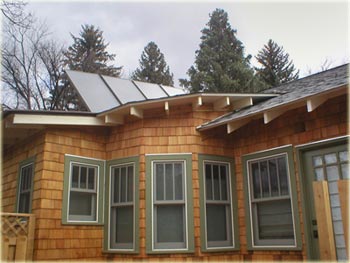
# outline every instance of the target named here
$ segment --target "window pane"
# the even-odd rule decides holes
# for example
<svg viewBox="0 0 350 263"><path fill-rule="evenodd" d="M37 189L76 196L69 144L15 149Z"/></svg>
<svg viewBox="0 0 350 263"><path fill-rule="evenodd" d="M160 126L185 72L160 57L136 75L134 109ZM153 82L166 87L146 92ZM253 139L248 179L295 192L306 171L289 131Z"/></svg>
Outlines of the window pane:
<svg viewBox="0 0 350 263"><path fill-rule="evenodd" d="M24 169L22 169L21 180L21 188L20 186L21 191L25 191L27 188L27 186L28 182L27 184L28 179L28 175L27 177Z"/></svg>
<svg viewBox="0 0 350 263"><path fill-rule="evenodd" d="M219 181L219 170L218 165L212 165L213 169L213 176L214 192L214 200L220 200L220 196Z"/></svg>
<svg viewBox="0 0 350 263"><path fill-rule="evenodd" d="M228 200L227 187L227 166L223 165L220 165L220 173L221 191L221 200Z"/></svg>
<svg viewBox="0 0 350 263"><path fill-rule="evenodd" d="M348 152L349 151L341 151L343 152L339 152L339 158L341 162L349 161Z"/></svg>
<svg viewBox="0 0 350 263"><path fill-rule="evenodd" d="M207 203L206 208L206 212L207 234L207 240L208 242L213 241L225 241L229 240L229 237L231 230L226 228L231 224L227 222L229 218L226 214L226 205L208 205Z"/></svg>
<svg viewBox="0 0 350 263"><path fill-rule="evenodd" d="M284 157L280 157L279 159L278 157L278 161L279 175L280 185L281 195L287 195L289 194L288 185L287 171L286 162L286 158Z"/></svg>
<svg viewBox="0 0 350 263"><path fill-rule="evenodd" d="M259 239L293 239L294 237L292 216L290 200L280 200L271 202L264 202L256 204L257 208L257 215L259 234Z"/></svg>
<svg viewBox="0 0 350 263"><path fill-rule="evenodd" d="M174 195L173 188L174 187L173 180L173 165L171 164L165 164L165 177L166 195L166 200L174 200L174 198L173 193Z"/></svg>
<svg viewBox="0 0 350 263"><path fill-rule="evenodd" d="M212 185L212 180L211 165L209 164L205 164L205 175L206 193L206 200L213 200Z"/></svg>
<svg viewBox="0 0 350 263"><path fill-rule="evenodd" d="M185 242L184 235L184 225L185 227L184 218L184 205L162 205L160 206L156 206L156 243L167 242Z"/></svg>
<svg viewBox="0 0 350 263"><path fill-rule="evenodd" d="M262 191L263 197L270 197L269 186L269 181L267 167L267 161L263 161L261 162L260 163L260 170L262 186Z"/></svg>
<svg viewBox="0 0 350 263"><path fill-rule="evenodd" d="M321 168L317 168L314 170L317 182L318 181L320 181L325 180L324 176L324 172L322 166Z"/></svg>
<svg viewBox="0 0 350 263"><path fill-rule="evenodd" d="M254 197L256 198L260 198L261 197L260 186L260 179L259 168L259 164L257 163L253 163L251 167L252 170L253 186Z"/></svg>
<svg viewBox="0 0 350 263"><path fill-rule="evenodd" d="M333 164L337 162L337 158L335 153L330 153L332 154L327 154L324 156L325 160L325 163L328 164Z"/></svg>
<svg viewBox="0 0 350 263"><path fill-rule="evenodd" d="M120 173L121 178L121 182L120 189L121 193L120 198L120 202L126 202L126 191L127 187L126 172L126 167L121 167L121 175Z"/></svg>
<svg viewBox="0 0 350 263"><path fill-rule="evenodd" d="M269 167L270 178L271 188L271 195L274 196L279 196L278 181L277 167L277 163L276 159L272 159L268 161Z"/></svg>
<svg viewBox="0 0 350 263"><path fill-rule="evenodd" d="M29 213L30 199L30 192L28 192L20 194L19 199L18 208L18 212L21 213Z"/></svg>
<svg viewBox="0 0 350 263"><path fill-rule="evenodd" d="M95 168L89 168L88 171L88 189L92 189L91 190L95 189Z"/></svg>
<svg viewBox="0 0 350 263"><path fill-rule="evenodd" d="M315 166L319 166L323 164L322 156L315 156L313 158L312 156L313 163L314 168Z"/></svg>
<svg viewBox="0 0 350 263"><path fill-rule="evenodd" d="M79 192L71 191L70 193L69 214L69 215L90 216L89 220L95 220L96 218L96 195L91 193Z"/></svg>
<svg viewBox="0 0 350 263"><path fill-rule="evenodd" d="M128 202L132 202L133 200L134 191L133 182L133 166L129 166L128 169L128 196L127 200Z"/></svg>
<svg viewBox="0 0 350 263"><path fill-rule="evenodd" d="M182 167L182 163L175 163L174 165L174 169L175 187L175 200L183 200L183 186L182 179L183 175Z"/></svg>
<svg viewBox="0 0 350 263"><path fill-rule="evenodd" d="M328 181L332 181L339 180L339 175L338 166L334 166L336 165L332 166L328 166L326 167L327 177Z"/></svg>
<svg viewBox="0 0 350 263"><path fill-rule="evenodd" d="M119 191L120 181L120 168L114 168L114 176L113 181L114 179L113 186L113 199L114 203L118 203L119 201L120 189Z"/></svg>
<svg viewBox="0 0 350 263"><path fill-rule="evenodd" d="M156 182L155 180L156 188L156 200L164 200L164 165L162 164L156 164Z"/></svg>
<svg viewBox="0 0 350 263"><path fill-rule="evenodd" d="M79 166L77 166L73 165L72 174L72 187L74 188L78 188L79 186Z"/></svg>
<svg viewBox="0 0 350 263"><path fill-rule="evenodd" d="M349 176L349 164L347 163L345 163L341 165L342 175L342 179L350 179Z"/></svg>
<svg viewBox="0 0 350 263"><path fill-rule="evenodd" d="M80 184L79 188L84 189L88 188L87 187L87 167L80 167Z"/></svg>
<svg viewBox="0 0 350 263"><path fill-rule="evenodd" d="M118 243L133 243L134 230L133 225L133 206L128 206L124 207L120 207L116 208L116 223L115 221L116 226L115 228L116 232L115 234L116 238L115 242Z"/></svg>

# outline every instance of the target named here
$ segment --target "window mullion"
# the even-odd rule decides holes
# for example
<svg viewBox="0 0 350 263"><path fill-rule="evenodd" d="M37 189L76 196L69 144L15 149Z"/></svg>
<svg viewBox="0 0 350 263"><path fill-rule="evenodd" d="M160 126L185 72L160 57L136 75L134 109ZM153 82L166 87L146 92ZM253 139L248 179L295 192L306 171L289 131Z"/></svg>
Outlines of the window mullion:
<svg viewBox="0 0 350 263"><path fill-rule="evenodd" d="M277 177L278 189L278 195L281 196L280 182L279 167L279 163L277 157L276 159L276 173Z"/></svg>
<svg viewBox="0 0 350 263"><path fill-rule="evenodd" d="M212 200L215 200L214 193L214 180L213 176L214 178L213 171L213 166L214 165L210 164L211 172L211 176L212 190Z"/></svg>
<svg viewBox="0 0 350 263"><path fill-rule="evenodd" d="M119 168L118 171L118 176L119 174L118 179L119 183L118 186L119 190L118 188L118 193L119 197L118 202L122 201L121 200L121 176L122 178L121 168Z"/></svg>
<svg viewBox="0 0 350 263"><path fill-rule="evenodd" d="M126 171L125 172L125 178L126 176L125 181L125 190L126 188L125 193L125 202L129 201L128 200L128 186L127 188L128 184L129 175L128 177L128 171L127 167L125 167Z"/></svg>
<svg viewBox="0 0 350 263"><path fill-rule="evenodd" d="M259 174L259 179L260 193L260 197L264 196L263 195L262 190L262 182L261 171L260 162L258 162Z"/></svg>
<svg viewBox="0 0 350 263"><path fill-rule="evenodd" d="M175 166L173 162L172 167L172 172L173 186L173 200L175 200Z"/></svg>
<svg viewBox="0 0 350 263"><path fill-rule="evenodd" d="M271 182L270 171L269 160L266 161L267 165L267 172L268 180L269 194L270 198L272 196L271 187ZM277 159L276 160L277 162Z"/></svg>
<svg viewBox="0 0 350 263"><path fill-rule="evenodd" d="M220 165L218 165L218 173L219 181L218 179L219 185L219 199L222 200L222 196L221 183L221 172Z"/></svg>

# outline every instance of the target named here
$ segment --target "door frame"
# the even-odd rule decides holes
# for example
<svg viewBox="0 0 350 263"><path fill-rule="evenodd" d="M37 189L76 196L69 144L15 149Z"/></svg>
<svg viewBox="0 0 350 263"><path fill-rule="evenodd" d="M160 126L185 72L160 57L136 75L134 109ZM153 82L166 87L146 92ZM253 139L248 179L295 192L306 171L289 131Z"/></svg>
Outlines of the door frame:
<svg viewBox="0 0 350 263"><path fill-rule="evenodd" d="M305 173L303 156L305 152L341 145L345 144L349 144L350 135L346 135L327 139L325 140L317 141L305 144L295 146L297 158L298 174L300 184L301 192L301 200L306 200L306 192L310 189L307 189L307 183L305 182L307 179L304 175ZM309 219L310 215L309 204L308 202L302 202L303 223L304 227L304 233L306 248L307 259L312 260L312 252L311 248L312 242L311 231L312 227L310 224Z"/></svg>

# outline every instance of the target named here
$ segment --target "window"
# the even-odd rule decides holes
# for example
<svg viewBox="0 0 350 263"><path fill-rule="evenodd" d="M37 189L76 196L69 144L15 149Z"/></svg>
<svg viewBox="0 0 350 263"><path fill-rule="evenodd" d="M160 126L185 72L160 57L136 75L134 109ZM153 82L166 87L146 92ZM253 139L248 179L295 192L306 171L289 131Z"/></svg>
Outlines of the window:
<svg viewBox="0 0 350 263"><path fill-rule="evenodd" d="M237 222L237 208L235 204L234 208L232 202L233 198L234 180L232 171L233 165L233 160L228 158L208 155L203 155L199 154L199 164L200 188L201 201L200 205L201 213L201 245L202 251L211 251L224 250L236 248L238 247L238 236L236 235L237 223L235 225L232 223Z"/></svg>
<svg viewBox="0 0 350 263"><path fill-rule="evenodd" d="M34 176L34 162L35 162L34 158L30 158L30 159L24 161L20 163L19 170L19 177L17 193L18 193L17 200L17 207L16 211L19 213L31 213L32 197L33 186Z"/></svg>
<svg viewBox="0 0 350 263"><path fill-rule="evenodd" d="M146 157L146 169L147 207L147 218L146 216L147 227L152 230L147 234L146 241L147 251L150 253L154 252L179 251L193 251L194 247L193 232L193 216L191 166L191 155L150 155Z"/></svg>
<svg viewBox="0 0 350 263"><path fill-rule="evenodd" d="M65 160L64 196L63 215L63 223L76 223L80 224L91 223L102 223L102 218L101 203L102 201L99 193L102 192L103 185L104 163L102 160L91 159L87 158L66 155Z"/></svg>
<svg viewBox="0 0 350 263"><path fill-rule="evenodd" d="M105 226L105 250L109 252L138 253L139 231L138 233L139 211L138 201L139 199L139 157L131 157L109 161L107 163L108 174L109 172L106 188L106 193L107 207L106 207L108 222Z"/></svg>
<svg viewBox="0 0 350 263"><path fill-rule="evenodd" d="M296 202L296 197L295 182L291 147L249 155L244 157L245 168L248 198L248 202L249 212L248 216L251 236L249 237L251 248L281 247L297 248L300 243L297 239L299 239L300 230L296 228L298 224L298 220Z"/></svg>

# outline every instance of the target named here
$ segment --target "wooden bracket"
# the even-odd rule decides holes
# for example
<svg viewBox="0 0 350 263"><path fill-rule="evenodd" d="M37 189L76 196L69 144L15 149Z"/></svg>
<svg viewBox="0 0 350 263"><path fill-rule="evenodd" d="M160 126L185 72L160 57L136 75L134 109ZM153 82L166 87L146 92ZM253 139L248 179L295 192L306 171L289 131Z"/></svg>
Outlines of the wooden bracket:
<svg viewBox="0 0 350 263"><path fill-rule="evenodd" d="M202 96L198 96L200 97L197 97L195 101L193 102L192 106L194 110L202 106L203 105Z"/></svg>
<svg viewBox="0 0 350 263"><path fill-rule="evenodd" d="M312 112L314 110L319 106L325 102L328 98L327 95L320 95L322 96L318 96L310 98L307 101L307 110L308 112Z"/></svg>
<svg viewBox="0 0 350 263"><path fill-rule="evenodd" d="M234 101L232 106L232 110L234 110L249 106L253 105L253 101L252 97L246 97L248 98L243 98L237 101Z"/></svg>
<svg viewBox="0 0 350 263"><path fill-rule="evenodd" d="M130 106L130 115L134 116L141 119L143 118L143 110L140 109L132 106L131 108Z"/></svg>
<svg viewBox="0 0 350 263"><path fill-rule="evenodd" d="M108 114L106 115L105 116L105 123L108 124L123 124L124 122L123 116L119 115L113 115L115 116Z"/></svg>
<svg viewBox="0 0 350 263"><path fill-rule="evenodd" d="M230 104L230 98L228 97L224 97L214 102L214 109L216 110L220 110L229 106Z"/></svg>
<svg viewBox="0 0 350 263"><path fill-rule="evenodd" d="M233 122L227 123L227 133L229 134L243 126L247 124L251 120L247 119L242 120Z"/></svg>
<svg viewBox="0 0 350 263"><path fill-rule="evenodd" d="M164 108L167 115L169 115L169 103L167 100L164 105Z"/></svg>
<svg viewBox="0 0 350 263"><path fill-rule="evenodd" d="M281 109L279 108L277 109L276 109L264 112L263 116L264 118L264 124L266 124L270 122L281 115L287 111L285 109Z"/></svg>

